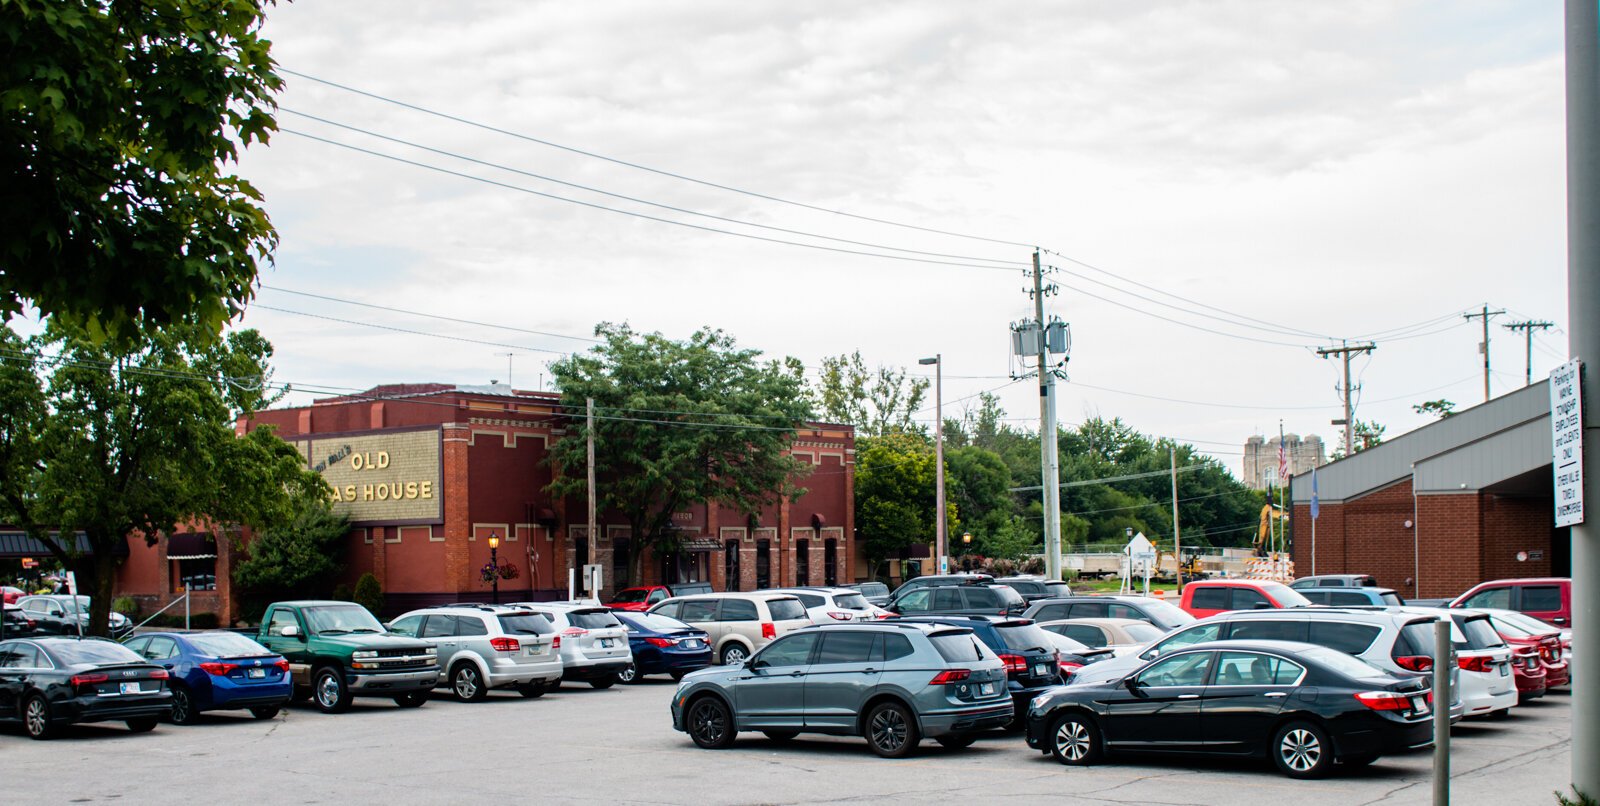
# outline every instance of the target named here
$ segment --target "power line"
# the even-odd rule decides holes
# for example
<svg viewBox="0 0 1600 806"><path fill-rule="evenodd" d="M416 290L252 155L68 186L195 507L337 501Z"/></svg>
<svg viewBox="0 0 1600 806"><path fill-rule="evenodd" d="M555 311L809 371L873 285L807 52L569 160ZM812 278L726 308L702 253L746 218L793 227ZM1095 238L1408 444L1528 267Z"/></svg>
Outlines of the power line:
<svg viewBox="0 0 1600 806"><path fill-rule="evenodd" d="M1285 342L1226 332L1178 320L1101 296L1063 282L1060 285L1081 294L1140 314L1204 332L1226 337L1276 346L1281 346L1305 349L1308 344Z"/></svg>
<svg viewBox="0 0 1600 806"><path fill-rule="evenodd" d="M516 327L472 320L463 319L342 298L262 284L261 288L267 290L328 301L438 320L528 334L568 339L593 343L601 343L600 339Z"/></svg>
<svg viewBox="0 0 1600 806"><path fill-rule="evenodd" d="M489 346L500 347L561 355L570 355L568 351L556 350L525 345L503 343L404 328L365 321L348 319L276 307L256 303L251 307L277 312L359 326L385 330L400 333Z"/></svg>
<svg viewBox="0 0 1600 806"><path fill-rule="evenodd" d="M316 82L327 86L443 119L502 135L635 169L704 186L783 204L839 216L891 226L953 237L1032 249L1036 245L939 229L868 216L792 200L704 180L565 145L456 116L285 68L279 67L279 72Z"/></svg>

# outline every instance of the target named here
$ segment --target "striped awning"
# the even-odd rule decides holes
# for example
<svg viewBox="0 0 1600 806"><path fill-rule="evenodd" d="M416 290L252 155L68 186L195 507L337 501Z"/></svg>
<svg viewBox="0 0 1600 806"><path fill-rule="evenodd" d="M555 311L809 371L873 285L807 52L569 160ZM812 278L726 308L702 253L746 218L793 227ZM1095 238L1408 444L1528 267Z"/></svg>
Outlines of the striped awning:
<svg viewBox="0 0 1600 806"><path fill-rule="evenodd" d="M168 537L167 560L187 560L217 558L217 548L212 535L208 533L175 533Z"/></svg>

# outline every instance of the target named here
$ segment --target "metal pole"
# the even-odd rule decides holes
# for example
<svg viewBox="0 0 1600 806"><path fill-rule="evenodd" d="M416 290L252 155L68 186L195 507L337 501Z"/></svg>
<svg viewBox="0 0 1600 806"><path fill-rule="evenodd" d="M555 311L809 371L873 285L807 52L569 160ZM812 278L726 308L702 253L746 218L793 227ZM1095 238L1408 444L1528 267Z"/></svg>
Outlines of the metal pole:
<svg viewBox="0 0 1600 806"><path fill-rule="evenodd" d="M491 566L494 570L494 576L492 580L492 604L499 605L498 585L499 573L498 574L497 546L491 546Z"/></svg>
<svg viewBox="0 0 1600 806"><path fill-rule="evenodd" d="M1043 305L1044 291L1039 253L1036 249L1033 258L1034 297L1036 320L1040 329L1040 338L1037 356L1039 379L1041 422L1041 473L1044 543L1047 578L1058 580L1062 578L1061 568L1059 484L1059 468L1054 389L1054 375L1049 366L1049 351Z"/></svg>
<svg viewBox="0 0 1600 806"><path fill-rule="evenodd" d="M937 566L940 574L948 574L946 516L945 471L943 456L942 380L942 354L936 354L934 363L936 368L936 541Z"/></svg>
<svg viewBox="0 0 1600 806"><path fill-rule="evenodd" d="M1452 622L1447 616L1435 622L1435 637L1432 702L1434 733L1433 806L1449 806L1450 765L1450 748L1451 672L1457 664L1453 655L1450 630Z"/></svg>
<svg viewBox="0 0 1600 806"><path fill-rule="evenodd" d="M1353 392L1350 365L1351 355L1347 347L1343 353L1344 385L1345 452L1346 459L1354 454L1353 439L1354 422L1353 417Z"/></svg>
<svg viewBox="0 0 1600 806"><path fill-rule="evenodd" d="M185 629L190 630L190 599L191 583L185 580L185 592L184 596L185 604Z"/></svg>
<svg viewBox="0 0 1600 806"><path fill-rule="evenodd" d="M1175 454L1175 445L1169 443L1169 455L1171 478L1174 542L1175 575L1180 592L1183 584L1183 559L1181 551L1181 537L1180 533Z"/></svg>
<svg viewBox="0 0 1600 806"><path fill-rule="evenodd" d="M588 501L587 506L587 535L585 556L583 561L585 565L592 564L597 540L597 525L596 494L594 400L590 396L586 401L587 476ZM598 590L593 594L598 598ZM630 551L632 545L630 540Z"/></svg>
<svg viewBox="0 0 1600 806"><path fill-rule="evenodd" d="M1566 55L1568 232L1569 244L1568 291L1569 355L1592 362L1600 361L1600 40L1600 15L1595 0L1566 0ZM1600 673L1600 522L1592 519L1571 527L1572 626L1574 633L1572 666L1580 676L1592 677ZM1572 686L1571 782L1575 791L1600 798L1600 740L1600 687ZM1600 474L1600 441L1587 438L1600 435L1600 395L1585 395L1584 428L1587 444L1582 466L1586 493L1597 489L1589 480ZM1591 372L1579 377L1582 388L1588 390Z"/></svg>

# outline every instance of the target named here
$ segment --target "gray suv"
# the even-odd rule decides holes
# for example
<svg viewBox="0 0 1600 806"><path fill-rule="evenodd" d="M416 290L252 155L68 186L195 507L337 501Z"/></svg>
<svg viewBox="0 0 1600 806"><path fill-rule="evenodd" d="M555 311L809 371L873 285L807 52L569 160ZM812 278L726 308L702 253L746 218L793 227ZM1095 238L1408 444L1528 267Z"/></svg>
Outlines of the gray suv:
<svg viewBox="0 0 1600 806"><path fill-rule="evenodd" d="M687 674L680 683L671 705L674 729L686 732L701 748L720 749L731 746L738 731L762 731L771 741L787 742L802 732L862 736L877 755L896 759L912 753L924 736L958 749L970 745L979 732L1003 727L1013 716L1004 664L970 629L925 623L856 623L802 628L778 638L739 666L715 667Z"/></svg>
<svg viewBox="0 0 1600 806"><path fill-rule="evenodd" d="M556 630L545 617L524 608L485 605L459 605L424 608L403 615L387 625L391 633L422 639L437 649L441 685L447 685L462 701L482 701L490 689L514 688L526 697L538 697L562 678L563 667Z"/></svg>

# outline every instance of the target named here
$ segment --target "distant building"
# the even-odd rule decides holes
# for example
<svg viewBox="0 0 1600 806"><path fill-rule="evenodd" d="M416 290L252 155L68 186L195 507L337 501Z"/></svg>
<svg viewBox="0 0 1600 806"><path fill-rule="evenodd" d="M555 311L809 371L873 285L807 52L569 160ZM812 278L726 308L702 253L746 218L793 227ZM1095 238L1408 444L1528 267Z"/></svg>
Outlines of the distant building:
<svg viewBox="0 0 1600 806"><path fill-rule="evenodd" d="M1256 435L1249 438L1244 445L1243 480L1250 488L1259 490L1267 487L1270 483L1276 485L1279 465L1278 454L1279 438ZM1296 476L1309 473L1311 469L1327 464L1322 439L1315 435L1308 435L1303 438L1296 434L1291 433L1284 436L1290 474Z"/></svg>

